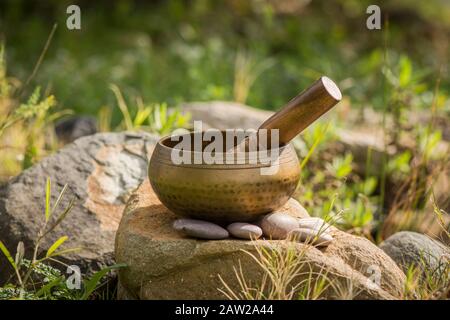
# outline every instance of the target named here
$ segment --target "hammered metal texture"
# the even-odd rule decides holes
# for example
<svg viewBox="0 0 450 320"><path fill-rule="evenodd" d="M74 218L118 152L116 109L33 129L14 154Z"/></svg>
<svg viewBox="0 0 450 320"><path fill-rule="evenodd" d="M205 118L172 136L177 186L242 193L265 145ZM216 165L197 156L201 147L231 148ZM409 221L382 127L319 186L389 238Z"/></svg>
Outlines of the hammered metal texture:
<svg viewBox="0 0 450 320"><path fill-rule="evenodd" d="M265 167L262 163L252 164L206 164L174 165L170 157L172 149L167 139L163 138L156 146L149 164L149 179L154 190L161 202L174 213L181 216L220 222L252 221L264 214L277 209L284 205L296 189L300 174L298 159L294 149L290 144L280 149L280 165L276 174L272 175L261 175L261 167Z"/></svg>

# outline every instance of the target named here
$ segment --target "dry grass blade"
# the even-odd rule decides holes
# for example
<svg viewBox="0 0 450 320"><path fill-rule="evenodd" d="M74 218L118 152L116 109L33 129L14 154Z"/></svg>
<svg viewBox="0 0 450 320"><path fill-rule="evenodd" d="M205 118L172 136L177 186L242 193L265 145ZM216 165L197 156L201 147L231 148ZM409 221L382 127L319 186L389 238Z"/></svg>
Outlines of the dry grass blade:
<svg viewBox="0 0 450 320"><path fill-rule="evenodd" d="M48 49L55 33L57 28L56 22L53 26L42 51L31 74L30 75L27 79L23 87L24 88L28 85L35 76L36 75Z"/></svg>
<svg viewBox="0 0 450 320"><path fill-rule="evenodd" d="M245 103L249 92L251 87L255 81L263 72L272 67L275 63L274 59L268 58L264 59L260 62L256 62L254 57L249 53L243 50L239 50L236 55L235 63L234 82L233 90L234 98L235 102Z"/></svg>
<svg viewBox="0 0 450 320"><path fill-rule="evenodd" d="M19 241L16 252L15 261L16 266L20 266L24 257L25 253L25 249L24 244L22 241Z"/></svg>
<svg viewBox="0 0 450 320"><path fill-rule="evenodd" d="M114 94L116 98L118 105L118 106L121 111L123 115L126 130L133 130L133 122L130 114L129 109L122 94L122 93L117 85L111 83L110 87Z"/></svg>
<svg viewBox="0 0 450 320"><path fill-rule="evenodd" d="M255 262L262 272L262 276L258 284L251 285L244 272L240 262L238 269L234 268L234 271L239 289L235 290L219 276L219 277L225 289L218 289L229 299L247 299L258 300L262 299L277 300L290 300L295 298L316 299L320 299L328 288L332 285L323 269L315 272L311 261L306 256L306 252L312 247L308 245L301 245L296 242L286 240L277 244L257 242L254 242L254 250L241 250Z"/></svg>
<svg viewBox="0 0 450 320"><path fill-rule="evenodd" d="M50 257L67 239L68 241L68 237L66 236L62 236L52 244L48 250L47 249L46 257Z"/></svg>
<svg viewBox="0 0 450 320"><path fill-rule="evenodd" d="M51 210L51 213L53 213L59 205L68 187L68 184L65 184L56 201L54 205Z"/></svg>
<svg viewBox="0 0 450 320"><path fill-rule="evenodd" d="M71 210L73 207L75 202L75 198L72 198L68 205L64 210L58 217L54 223L43 233L42 237L44 237L56 228L63 220Z"/></svg>
<svg viewBox="0 0 450 320"><path fill-rule="evenodd" d="M448 239L450 239L450 233L449 226L447 226L444 220L444 214L448 214L448 213L441 209L439 207L437 204L434 193L432 193L430 200L432 201L433 209L435 216L441 228L441 229L445 234Z"/></svg>

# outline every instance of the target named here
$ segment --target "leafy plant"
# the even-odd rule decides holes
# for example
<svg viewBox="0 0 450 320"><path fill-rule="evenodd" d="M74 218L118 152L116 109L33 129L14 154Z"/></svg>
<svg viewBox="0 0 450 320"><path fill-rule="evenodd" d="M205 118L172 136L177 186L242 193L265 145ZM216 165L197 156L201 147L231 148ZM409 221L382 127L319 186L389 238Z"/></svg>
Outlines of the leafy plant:
<svg viewBox="0 0 450 320"><path fill-rule="evenodd" d="M431 268L426 262L426 258L423 256L418 264L410 264L406 273L406 279L404 291L404 299L436 300L450 299L450 257L443 256L439 258L435 266Z"/></svg>
<svg viewBox="0 0 450 320"><path fill-rule="evenodd" d="M439 130L433 130L429 127L426 127L422 129L419 128L418 140L419 140L419 151L423 156L425 162L429 160L438 158L434 154L435 149L442 140L442 132Z"/></svg>
<svg viewBox="0 0 450 320"><path fill-rule="evenodd" d="M391 158L387 163L387 167L386 169L388 174L395 175L407 174L410 172L411 168L410 163L412 156L410 151L405 151Z"/></svg>
<svg viewBox="0 0 450 320"><path fill-rule="evenodd" d="M7 70L4 45L0 46L0 158L2 165L0 168L0 179L2 175L7 178L12 175L17 174L20 170L28 168L48 152L55 150L57 146L56 140L54 136L53 123L60 117L71 112L67 110L56 112L50 111L56 106L56 101L54 95L42 95L40 87L36 87L27 100L22 102L23 87L18 80L7 76Z"/></svg>
<svg viewBox="0 0 450 320"><path fill-rule="evenodd" d="M133 116L119 88L115 85L111 85L111 89L115 94L118 106L122 114L123 118L121 126L126 130L130 130L145 129L151 132L161 135L166 135L170 133L175 129L180 128L185 128L189 126L190 114L182 114L179 109L169 110L166 103L158 104L150 104L148 105L144 104L141 98L136 98L136 110Z"/></svg>
<svg viewBox="0 0 450 320"><path fill-rule="evenodd" d="M374 194L378 183L377 177L373 176L368 176L363 180L353 173L353 157L351 153L348 153L344 156L333 156L330 162L323 164L315 159L321 165L312 164L312 168L305 167L303 175L310 175L309 179L305 179L299 189L299 198L300 202L310 209L310 215L317 216L327 219L332 217L337 225L345 230L353 233L360 234L370 237L371 229L374 225L376 206L378 199Z"/></svg>
<svg viewBox="0 0 450 320"><path fill-rule="evenodd" d="M335 178L340 179L344 178L349 174L352 172L352 166L353 156L349 153L342 157L336 157L331 161L333 162L326 167L329 171Z"/></svg>
<svg viewBox="0 0 450 320"><path fill-rule="evenodd" d="M46 184L45 200L44 221L43 225L39 230L30 260L25 258L26 254L24 244L21 240L18 244L14 258L4 244L0 240L0 250L6 258L14 270L15 281L7 284L0 288L0 299L88 299L97 287L101 279L111 270L121 267L123 265L115 265L102 269L83 281L83 286L78 290L70 289L67 284L67 280L61 272L50 265L50 261L68 267L68 266L56 258L79 251L82 248L72 248L60 249L68 239L68 236L63 236L58 239L42 254L40 249L42 242L64 219L73 207L74 199L69 202L68 206L61 211L53 220L53 218L68 188L67 183L63 188L57 198L56 202L52 206L51 201L51 181L48 177Z"/></svg>
<svg viewBox="0 0 450 320"><path fill-rule="evenodd" d="M448 239L450 239L450 225L446 225L446 224L444 220L444 215L449 213L446 212L437 205L436 200L434 194L432 194L430 198L431 203L432 201L433 211L441 229L447 238ZM445 242L445 241L446 240L442 241Z"/></svg>
<svg viewBox="0 0 450 320"><path fill-rule="evenodd" d="M40 101L40 89L38 86L31 95L26 103L22 103L15 107L16 102L15 102L13 97L14 87L14 81L7 77L7 70L5 56L5 49L3 43L0 47L0 110L2 111L0 115L0 137L2 136L6 129L21 121L27 120L37 116L40 113L45 113L52 107L55 105L55 98L51 95Z"/></svg>
<svg viewBox="0 0 450 320"><path fill-rule="evenodd" d="M49 109L55 105L55 101L54 96L49 96L40 102L40 89L41 88L37 87L30 97L27 102L22 104L17 108L10 113L3 117L0 122L0 136L8 128L20 121L26 120L35 117L40 113L46 113Z"/></svg>

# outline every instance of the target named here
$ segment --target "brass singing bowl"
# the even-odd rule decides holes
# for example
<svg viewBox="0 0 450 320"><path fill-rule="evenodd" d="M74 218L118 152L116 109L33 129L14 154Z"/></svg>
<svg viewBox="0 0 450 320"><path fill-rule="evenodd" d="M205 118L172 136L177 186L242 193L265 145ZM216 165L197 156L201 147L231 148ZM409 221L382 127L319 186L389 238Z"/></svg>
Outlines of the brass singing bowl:
<svg viewBox="0 0 450 320"><path fill-rule="evenodd" d="M175 147L179 142L171 140L170 136L161 139L157 144L150 160L148 173L152 187L161 202L176 215L218 222L252 221L262 215L277 209L286 203L295 190L300 176L300 170L297 155L292 145L288 144L279 148L278 166L274 174L261 174L261 169L269 166L268 162L270 154L265 157L255 152L245 152L243 163L226 164L226 153L215 153L216 159L224 159L222 164L218 163L207 164L203 160L200 164L190 163L174 164L171 158L172 151L182 152ZM186 151L187 157L193 159L200 151ZM193 133L188 133L188 137L180 137L193 139Z"/></svg>
<svg viewBox="0 0 450 320"><path fill-rule="evenodd" d="M177 215L219 222L234 222L255 220L261 215L276 210L286 203L295 190L299 180L300 170L295 150L289 142L304 129L339 102L343 97L336 84L329 78L324 76L315 81L311 86L292 99L279 111L266 120L258 129L257 134L261 138L266 130L278 130L280 148L270 150L279 154L277 171L273 174L262 174L262 168L270 166L271 154L263 154L256 152L244 152L244 164L226 163L226 152L215 153L215 159L225 159L223 164L205 161L176 164L171 157L173 151L179 152L178 141L172 141L171 136L161 139L154 150L149 166L149 178L153 188L162 203ZM185 154L187 159L203 158L204 149L198 151L187 149ZM183 137L194 141L194 133L190 133ZM237 146L246 145L238 142L232 150L237 153ZM206 148L205 139L201 136L202 147ZM221 134L225 141L226 134ZM267 146L273 145L267 142Z"/></svg>

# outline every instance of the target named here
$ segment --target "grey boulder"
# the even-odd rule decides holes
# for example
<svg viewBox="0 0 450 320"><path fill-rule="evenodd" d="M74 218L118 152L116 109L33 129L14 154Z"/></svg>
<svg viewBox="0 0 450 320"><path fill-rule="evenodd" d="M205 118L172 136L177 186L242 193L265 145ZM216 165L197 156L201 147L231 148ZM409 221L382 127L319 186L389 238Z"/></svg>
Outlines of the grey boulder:
<svg viewBox="0 0 450 320"><path fill-rule="evenodd" d="M52 187L51 203L55 203L56 199L64 184L68 184L68 190L61 203L61 208L66 207L71 199L75 198L75 205L69 214L41 245L42 250L47 249L55 240L64 235L70 237L63 247L82 247L81 251L65 257L65 262L77 265L85 272L97 270L101 267L113 263L114 238L129 194L146 178L148 159L159 137L144 133L123 133L103 133L81 138L41 161L11 180L0 189L0 239L14 254L19 240L25 243L26 254L30 256L38 231L44 222L45 184L47 177L51 177ZM4 280L12 272L5 258L0 256L0 280Z"/></svg>
<svg viewBox="0 0 450 320"><path fill-rule="evenodd" d="M381 243L379 247L387 254L406 272L411 265L421 268L431 270L443 270L446 264L450 263L450 249L443 244L433 239L426 235L414 232L406 231L402 231L394 234Z"/></svg>
<svg viewBox="0 0 450 320"><path fill-rule="evenodd" d="M58 121L55 126L55 132L59 140L65 143L69 143L74 141L79 138L97 133L97 121L95 117L89 116L74 116L69 118Z"/></svg>

